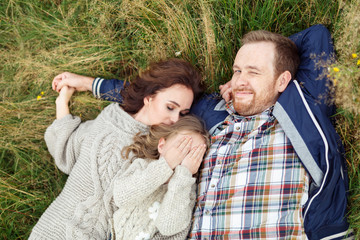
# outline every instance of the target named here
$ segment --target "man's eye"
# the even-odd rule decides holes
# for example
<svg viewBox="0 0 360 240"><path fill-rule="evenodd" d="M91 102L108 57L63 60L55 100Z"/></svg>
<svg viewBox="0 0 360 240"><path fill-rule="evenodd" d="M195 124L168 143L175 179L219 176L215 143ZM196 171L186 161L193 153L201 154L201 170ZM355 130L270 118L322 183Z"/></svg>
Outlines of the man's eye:
<svg viewBox="0 0 360 240"><path fill-rule="evenodd" d="M250 74L257 75L260 73L251 71Z"/></svg>
<svg viewBox="0 0 360 240"><path fill-rule="evenodd" d="M172 107L167 106L167 109L171 111L175 109Z"/></svg>

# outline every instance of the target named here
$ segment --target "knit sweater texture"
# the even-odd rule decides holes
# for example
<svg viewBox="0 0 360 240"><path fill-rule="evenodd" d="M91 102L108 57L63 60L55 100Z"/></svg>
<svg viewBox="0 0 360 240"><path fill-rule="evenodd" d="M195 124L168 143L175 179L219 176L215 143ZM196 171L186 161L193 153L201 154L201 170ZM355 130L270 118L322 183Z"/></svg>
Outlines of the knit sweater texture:
<svg viewBox="0 0 360 240"><path fill-rule="evenodd" d="M195 203L196 191L195 179L186 167L179 165L173 171L169 166L164 158L160 156L160 160L135 159L129 168L120 176L114 181L114 199L115 203L119 208L114 214L114 226L116 239L139 240L152 238L155 233L160 233L165 236L171 236L186 230L191 221L192 211ZM181 238L179 239L185 239L186 235Z"/></svg>
<svg viewBox="0 0 360 240"><path fill-rule="evenodd" d="M41 217L33 229L29 239L102 239L108 239L111 229L111 219L116 208L113 199L113 190L111 186L117 175L121 175L130 165L130 161L124 160L121 156L122 147L132 144L134 135L138 132L147 133L149 127L137 121L121 109L118 104L114 103L108 106L100 113L96 119L81 123L80 117L75 117L70 114L52 123L45 132L45 139L49 152L53 157L58 168L65 173L69 175L66 183L60 195L54 200Z"/></svg>

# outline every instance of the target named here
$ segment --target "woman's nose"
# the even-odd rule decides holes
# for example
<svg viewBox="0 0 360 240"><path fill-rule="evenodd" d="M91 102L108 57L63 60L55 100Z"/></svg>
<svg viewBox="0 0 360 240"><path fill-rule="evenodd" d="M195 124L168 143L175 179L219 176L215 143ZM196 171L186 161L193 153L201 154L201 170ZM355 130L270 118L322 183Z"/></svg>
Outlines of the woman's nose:
<svg viewBox="0 0 360 240"><path fill-rule="evenodd" d="M178 121L179 119L179 114L173 114L170 119L172 123L172 124Z"/></svg>

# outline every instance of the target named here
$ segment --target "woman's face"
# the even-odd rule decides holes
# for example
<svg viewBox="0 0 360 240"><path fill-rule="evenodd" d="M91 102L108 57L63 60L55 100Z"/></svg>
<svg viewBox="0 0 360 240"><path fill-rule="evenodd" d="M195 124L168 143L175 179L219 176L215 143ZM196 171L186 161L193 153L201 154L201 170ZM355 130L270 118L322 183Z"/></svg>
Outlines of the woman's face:
<svg viewBox="0 0 360 240"><path fill-rule="evenodd" d="M170 125L174 123L178 120L180 116L188 113L190 109L191 105L193 101L193 94L192 90L183 85L176 84L168 88L162 90L155 94L155 95L144 98L144 105L142 109L135 115L135 119L147 125L151 125L162 124Z"/></svg>

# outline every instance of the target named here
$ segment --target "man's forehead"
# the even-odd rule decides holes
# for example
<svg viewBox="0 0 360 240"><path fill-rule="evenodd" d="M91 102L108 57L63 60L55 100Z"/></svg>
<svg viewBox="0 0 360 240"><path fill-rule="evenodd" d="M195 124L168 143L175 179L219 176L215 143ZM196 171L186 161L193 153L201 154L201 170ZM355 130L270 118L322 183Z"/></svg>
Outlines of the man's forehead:
<svg viewBox="0 0 360 240"><path fill-rule="evenodd" d="M236 56L233 67L243 67L247 66L248 67L257 68L264 63L271 61L272 62L274 61L275 53L275 47L273 43L269 42L257 42L253 43L248 43L242 46L239 50Z"/></svg>

